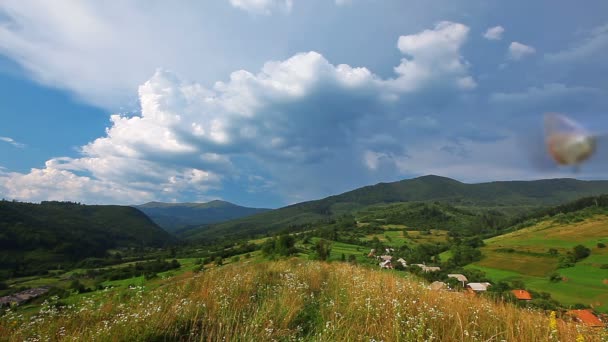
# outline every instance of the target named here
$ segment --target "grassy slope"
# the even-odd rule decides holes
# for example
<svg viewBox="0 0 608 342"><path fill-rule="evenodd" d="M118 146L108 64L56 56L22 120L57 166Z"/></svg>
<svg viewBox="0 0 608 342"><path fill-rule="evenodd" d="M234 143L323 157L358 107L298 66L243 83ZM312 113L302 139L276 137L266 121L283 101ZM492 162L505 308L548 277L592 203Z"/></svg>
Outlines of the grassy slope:
<svg viewBox="0 0 608 342"><path fill-rule="evenodd" d="M486 246L482 248L484 258L470 266L485 271L489 277L495 281L503 280L507 281L521 280L531 289L551 293L554 298L565 304L581 303L594 305L599 311L608 312L608 284L603 283L608 277L608 269L600 269L601 264L608 264L608 248L597 248L597 242L608 243L608 215L600 214L589 217L581 222L565 223L559 223L554 219L546 219L530 227L486 240ZM577 263L575 267L558 269L558 257L547 254L548 248L556 248L562 255L579 243L591 249L591 256ZM550 283L547 276L556 271L565 278L564 282ZM512 248L515 252L511 253L500 252L496 249Z"/></svg>
<svg viewBox="0 0 608 342"><path fill-rule="evenodd" d="M0 340L19 341L31 338L50 337L54 339L138 341L149 340L221 340L225 338L232 341L251 340L360 341L380 340L391 341L439 340L444 341L473 341L498 339L512 341L547 341L551 335L550 319L542 313L518 309L510 305L495 304L483 298L472 297L457 293L430 291L417 282L388 273L343 263L306 262L298 259L276 262L256 262L248 261L212 269L199 274L186 273L180 277L168 279L154 289L135 288L89 296L60 312L47 305L36 318L32 319L9 313L0 318ZM574 341L580 332L587 341L601 341L602 332L559 320L553 336L565 341Z"/></svg>
<svg viewBox="0 0 608 342"><path fill-rule="evenodd" d="M608 193L608 181L580 181L572 179L556 179L550 180L495 182L475 184L466 184L448 178L435 176L426 176L392 183L382 183L361 188L338 195L315 201L309 201L219 224L191 229L181 233L181 236L190 239L211 239L223 236L231 236L242 237L279 231L293 225L303 225L336 215L353 212L373 204L415 201L441 201L462 207L480 206L498 208L520 213L527 207L537 207L543 205L554 205L586 196ZM515 207L514 211L509 209Z"/></svg>

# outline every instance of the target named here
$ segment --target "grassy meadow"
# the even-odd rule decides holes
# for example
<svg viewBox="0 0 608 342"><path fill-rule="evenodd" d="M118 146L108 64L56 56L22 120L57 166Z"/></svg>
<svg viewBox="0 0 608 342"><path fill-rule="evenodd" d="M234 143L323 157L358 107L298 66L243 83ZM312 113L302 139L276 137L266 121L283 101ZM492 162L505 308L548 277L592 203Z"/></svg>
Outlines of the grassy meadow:
<svg viewBox="0 0 608 342"><path fill-rule="evenodd" d="M553 320L546 314L455 292L436 292L428 290L425 284L384 272L346 263L328 263L293 259L271 262L243 261L195 273L187 272L173 278L161 280L156 288L139 286L115 290L106 290L65 306L53 301L44 304L36 315L29 318L10 310L0 318L0 340L14 341L33 340L142 341L177 340L188 341L271 341L501 341L576 341L600 341L608 339L605 331L589 329L561 319Z"/></svg>
<svg viewBox="0 0 608 342"><path fill-rule="evenodd" d="M601 267L608 264L608 248L598 248L598 243L608 244L608 215L596 215L578 222L564 223L553 220L545 220L526 228L507 234L487 239L486 246L482 247L483 259L467 267L481 269L494 281L505 281L522 280L529 289L551 293L552 297L568 306L578 303L590 305L600 312L608 313L608 269ZM565 254L580 243L591 250L590 256L576 263L574 267L558 268L559 256ZM548 276L556 271L562 278L561 282L550 282ZM557 251L553 256L549 252L549 248Z"/></svg>

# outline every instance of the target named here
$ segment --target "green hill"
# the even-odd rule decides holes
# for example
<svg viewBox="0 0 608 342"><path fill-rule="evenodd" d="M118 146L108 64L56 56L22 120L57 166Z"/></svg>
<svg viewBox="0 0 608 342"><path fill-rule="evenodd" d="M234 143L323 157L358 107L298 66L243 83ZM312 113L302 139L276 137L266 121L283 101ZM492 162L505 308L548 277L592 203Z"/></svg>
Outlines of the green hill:
<svg viewBox="0 0 608 342"><path fill-rule="evenodd" d="M485 240L486 245L481 248L483 259L466 267L481 269L494 281L523 281L526 287L536 291L542 291L550 293L552 297L567 305L579 303L593 306L597 311L608 312L608 248L603 246L608 245L608 195L591 198L586 198L569 204L546 210L543 215L523 222L514 227L515 231ZM569 260L576 245L581 245L589 249L590 255L575 262ZM554 281L549 280L552 275Z"/></svg>
<svg viewBox="0 0 608 342"><path fill-rule="evenodd" d="M526 212L533 208L556 205L582 197L608 193L608 181L584 181L572 179L554 179L531 181L507 181L472 184L467 184L448 178L436 176L425 176L417 178L368 186L320 200L305 202L231 221L185 230L180 235L188 239L213 240L222 237L242 237L272 233L288 228L305 227L312 223L347 213L351 213L372 205L401 202L422 201L439 201L459 207L478 209L482 207L496 209L502 212Z"/></svg>
<svg viewBox="0 0 608 342"><path fill-rule="evenodd" d="M243 217L267 211L271 209L242 207L226 201L215 200L205 203L173 203L151 202L141 205L134 206L145 213L156 223L167 231L172 232L191 226L195 226L226 221Z"/></svg>
<svg viewBox="0 0 608 342"><path fill-rule="evenodd" d="M83 205L66 202L44 202L40 204L0 201L0 277L34 274L62 264L74 262L84 258L104 256L108 249L120 247L160 247L173 240L171 236L154 223L142 212L132 207L108 205Z"/></svg>

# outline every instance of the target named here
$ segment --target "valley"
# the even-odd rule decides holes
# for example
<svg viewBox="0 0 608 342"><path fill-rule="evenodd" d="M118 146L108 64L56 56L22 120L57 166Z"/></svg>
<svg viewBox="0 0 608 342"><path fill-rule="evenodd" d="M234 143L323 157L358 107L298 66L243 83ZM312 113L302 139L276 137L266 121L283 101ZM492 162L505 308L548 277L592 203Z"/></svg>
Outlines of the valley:
<svg viewBox="0 0 608 342"><path fill-rule="evenodd" d="M263 212L217 224L207 224L181 231L165 231L136 209L125 207L87 206L75 203L46 202L41 205L2 201L0 208L6 213L0 221L5 249L0 260L0 297L31 289L49 289L44 294L20 303L9 303L10 310L0 320L0 333L23 337L57 333L60 328L68 329L66 336L91 337L103 321L114 320L118 315L154 317L154 328L137 328L130 336L136 339L161 338L184 338L187 331L195 336L224 336L246 332L263 336L259 323L270 329L269 322L251 312L242 317L229 310L248 301L242 295L259 293L259 288L231 288L227 304L200 295L199 291L216 291L217 280L242 274L256 274L289 293L288 277L300 277L310 287L320 286L306 277L320 277L333 285L319 287L320 302L293 302L285 296L254 303L271 319L273 332L267 336L298 336L308 339L317 336L348 338L355 336L344 325L367 319L366 330L355 332L364 336L392 339L413 338L376 319L378 307L361 317L360 308L346 304L361 295L353 293L355 284L343 272L358 274L364 283L371 279L392 284L386 289L375 288L368 296L380 306L390 299L413 294L397 293L397 288L417 289L423 304L437 309L441 301L475 301L467 304L494 310L509 310L513 320L523 307L546 320L549 312L558 312L561 336L574 336L569 309L589 309L601 316L608 313L608 196L576 197L587 192L585 181L582 188L566 187L575 201L552 202L548 200L503 201L464 200L461 194L446 190L453 197L445 198L439 189L453 183L442 178L424 177L413 184L431 194L404 201L389 193L382 199L374 187L368 189L373 196L366 197L358 190L330 198ZM465 331L434 325L426 315L418 321L424 328L414 336L429 338L428 329L450 341ZM204 314L190 305L192 300L201 301L223 319L238 319L240 326L222 323L222 328L198 316ZM91 247L77 255L51 247L53 241L77 243L71 236ZM44 318L49 325L17 327L20 318L37 317L50 310L58 315ZM167 316L159 316L142 308L138 298L145 298L168 311ZM323 312L318 305L334 301L346 318ZM100 335L110 339L126 332L117 321ZM513 289L527 289L533 297L529 302L517 301L512 294ZM487 290L470 297L468 283L491 283ZM491 336L490 321L469 332L478 337ZM284 305L293 305L300 310L283 314L266 311ZM549 333L530 327L527 338L539 338ZM177 297L156 303L159 293L181 293ZM444 317L450 317L461 308L451 307L439 310ZM502 321L501 334L513 334L509 327L514 322ZM430 283L441 283L451 291L427 289ZM585 334L590 341L602 339L590 329ZM448 274L459 274L467 278L465 282L454 281ZM74 307L82 307L88 318L84 318L73 312ZM353 199L356 192L360 202L343 202L335 198ZM92 314L95 307L105 308L104 313ZM555 181L563 192L564 184L578 183ZM85 225L88 229L86 237L78 230ZM228 235L216 235L228 228L233 232ZM400 311L395 308L389 315L394 318ZM336 327L330 333L323 325ZM327 274L341 274L338 280ZM320 209L330 202L329 211ZM185 312L175 311L183 304ZM547 196L556 193L548 189Z"/></svg>

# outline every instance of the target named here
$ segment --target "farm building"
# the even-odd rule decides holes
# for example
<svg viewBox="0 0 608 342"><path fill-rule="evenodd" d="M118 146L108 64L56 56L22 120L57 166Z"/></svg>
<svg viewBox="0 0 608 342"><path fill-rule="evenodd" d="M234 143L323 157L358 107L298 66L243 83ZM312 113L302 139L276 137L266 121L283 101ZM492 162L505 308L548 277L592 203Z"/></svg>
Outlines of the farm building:
<svg viewBox="0 0 608 342"><path fill-rule="evenodd" d="M593 327L604 327L605 325L591 310L587 309L581 310L571 310L566 313L571 316L576 320L588 326Z"/></svg>
<svg viewBox="0 0 608 342"><path fill-rule="evenodd" d="M426 273L429 272L436 272L441 270L440 267L431 266L427 266L423 264L413 264L416 266L420 267L422 271Z"/></svg>
<svg viewBox="0 0 608 342"><path fill-rule="evenodd" d="M448 274L447 276L450 278L454 278L458 280L458 281L462 283L462 284L464 288L465 284L468 280L465 275L459 274Z"/></svg>
<svg viewBox="0 0 608 342"><path fill-rule="evenodd" d="M393 267L391 261L392 260L387 260L380 262L379 265L382 268L393 269Z"/></svg>
<svg viewBox="0 0 608 342"><path fill-rule="evenodd" d="M484 283L468 283L466 286L472 290L476 292L480 292L487 291L487 288L492 285L491 284L487 282L482 282Z"/></svg>
<svg viewBox="0 0 608 342"><path fill-rule="evenodd" d="M517 300L522 300L527 301L532 299L532 298L531 294L527 291L522 289L515 289L511 291L513 293Z"/></svg>

